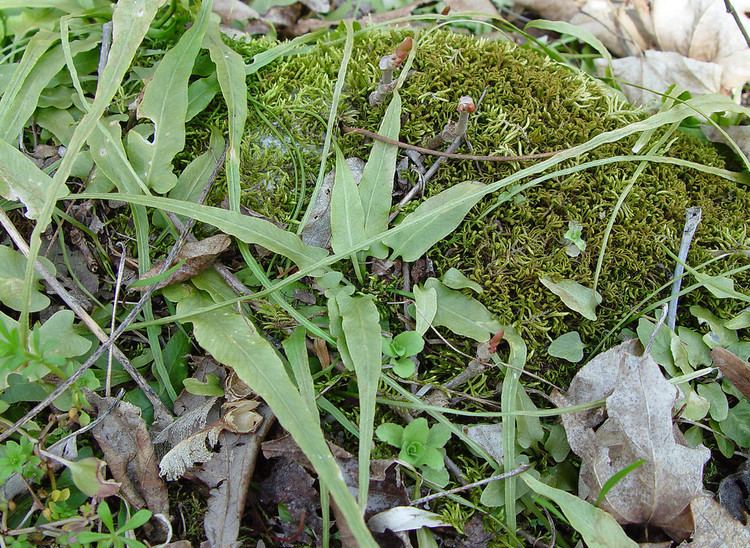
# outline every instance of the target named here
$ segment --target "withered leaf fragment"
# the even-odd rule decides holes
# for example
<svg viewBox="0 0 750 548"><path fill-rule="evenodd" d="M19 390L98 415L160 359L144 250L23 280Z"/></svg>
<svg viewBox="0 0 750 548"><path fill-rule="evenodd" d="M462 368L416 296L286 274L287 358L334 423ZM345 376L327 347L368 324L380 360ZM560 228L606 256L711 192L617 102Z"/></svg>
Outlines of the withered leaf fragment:
<svg viewBox="0 0 750 548"><path fill-rule="evenodd" d="M689 502L702 491L703 465L710 457L710 451L702 446L689 448L672 421L673 406L677 397L677 389L664 378L657 364L649 354L641 355L638 341L628 341L597 356L581 369L574 378L566 396L556 391L551 395L557 406L564 407L606 399L605 407L561 415L571 449L583 459L579 479L579 496L591 502L596 500L605 482L616 473L639 459L645 463L620 480L600 503L600 507L610 513L622 524L637 524L668 529L672 535L684 537L692 531L689 516Z"/></svg>
<svg viewBox="0 0 750 548"><path fill-rule="evenodd" d="M713 362L721 371L726 378L746 397L750 398L750 365L728 350L720 347L716 347L710 351Z"/></svg>

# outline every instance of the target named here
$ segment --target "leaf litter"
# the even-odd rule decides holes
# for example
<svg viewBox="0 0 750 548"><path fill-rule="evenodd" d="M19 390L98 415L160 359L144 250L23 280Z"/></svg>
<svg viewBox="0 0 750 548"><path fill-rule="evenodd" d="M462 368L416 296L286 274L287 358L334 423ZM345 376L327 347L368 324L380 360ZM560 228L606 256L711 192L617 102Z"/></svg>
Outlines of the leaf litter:
<svg viewBox="0 0 750 548"><path fill-rule="evenodd" d="M668 382L651 356L640 352L638 342L631 340L596 356L576 374L566 395L553 391L552 398L559 408L605 400L605 407L561 415L571 449L582 459L579 481L579 495L586 500L595 501L609 478L641 458L645 463L623 477L603 498L600 507L608 511L622 524L636 524L668 530L677 536L685 536L692 531L689 504L703 489L703 467L710 457L710 451L703 446L688 447L673 421L673 408L678 396L677 388Z"/></svg>

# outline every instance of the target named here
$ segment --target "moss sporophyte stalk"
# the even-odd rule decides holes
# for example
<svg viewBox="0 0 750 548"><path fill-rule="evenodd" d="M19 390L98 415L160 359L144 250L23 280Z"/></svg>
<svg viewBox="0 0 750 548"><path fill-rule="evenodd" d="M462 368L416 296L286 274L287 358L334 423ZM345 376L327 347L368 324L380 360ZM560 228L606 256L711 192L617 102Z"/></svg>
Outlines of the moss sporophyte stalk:
<svg viewBox="0 0 750 548"><path fill-rule="evenodd" d="M738 183L681 166L650 163L639 177L620 212L609 239L598 289L603 298L596 321L585 320L565 307L540 281L540 277L567 278L591 287L598 254L609 215L638 162L618 162L555 178L519 194L516 186L481 200L458 229L428 252L438 276L454 266L485 289L477 298L504 323L514 323L530 348L544 348L563 332L578 331L587 348L593 348L638 302L671 279L674 264L663 248L678 249L686 207L701 206L704 215L687 260L697 266L721 252L750 246L747 228L750 194ZM456 106L462 96L485 97L469 119L466 134L474 155L517 155L566 149L646 116L590 77L557 64L539 54L506 41L491 41L443 31L425 32L416 37L406 31L371 31L357 33L338 112L340 125L377 131L388 102L372 107L367 99L381 80L380 58L392 54L406 36L413 36L417 51L411 71L400 92L403 105L399 141L424 146L456 118ZM242 149L242 202L254 211L293 228L299 220L315 183L332 93L343 52L341 36L334 33L302 53L276 61L248 78L250 113ZM494 182L530 164L451 161L445 161L425 189L426 198L463 181ZM679 132L661 154L722 168L726 161L714 147ZM208 144L211 127L222 126L225 115L219 106L194 118L188 130L188 155L196 155ZM545 370L547 379L564 383L578 366L531 351L529 367ZM700 304L726 317L738 312L739 301L714 299L707 291L693 291L680 303L685 311L690 304ZM373 143L354 133L334 136L345 156L366 159ZM636 137L599 147L575 163L631 153ZM248 61L273 43L256 41L231 44ZM737 267L747 260L732 254L706 270L709 274ZM401 279L377 280L373 275L370 289L376 294L401 287ZM573 220L586 245L576 239L578 254L570 256L570 227ZM435 358L423 369L438 374L452 360ZM747 273L734 277L737 291L744 292L750 287ZM405 171L400 176L410 186L417 182L415 174ZM380 309L385 318L396 313L395 308ZM218 188L212 200L220 203L224 191ZM420 200L412 200L402 212L412 211ZM326 170L334 168L332 154ZM424 157L427 168L435 159Z"/></svg>

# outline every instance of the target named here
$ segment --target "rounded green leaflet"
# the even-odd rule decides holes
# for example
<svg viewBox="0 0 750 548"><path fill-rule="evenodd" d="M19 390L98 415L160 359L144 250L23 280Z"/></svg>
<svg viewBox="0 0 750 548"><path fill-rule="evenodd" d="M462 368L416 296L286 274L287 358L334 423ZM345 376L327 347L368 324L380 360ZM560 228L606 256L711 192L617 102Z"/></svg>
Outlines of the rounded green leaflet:
<svg viewBox="0 0 750 548"><path fill-rule="evenodd" d="M548 354L554 357L561 358L573 363L581 361L583 357L583 351L584 345L581 340L579 333L575 330L564 334L555 339L550 345L548 349Z"/></svg>

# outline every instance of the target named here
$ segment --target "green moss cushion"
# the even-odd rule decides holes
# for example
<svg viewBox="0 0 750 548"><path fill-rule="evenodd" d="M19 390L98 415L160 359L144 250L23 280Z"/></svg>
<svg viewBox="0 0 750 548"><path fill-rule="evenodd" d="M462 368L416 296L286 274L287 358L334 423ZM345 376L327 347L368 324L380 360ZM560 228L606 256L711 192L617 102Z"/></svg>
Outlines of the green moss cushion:
<svg viewBox="0 0 750 548"><path fill-rule="evenodd" d="M499 196L490 196L477 205L457 231L429 252L438 275L455 266L486 289L478 298L504 322L513 322L520 330L531 350L530 365L546 371L549 378L568 377L567 368L545 353L551 339L576 328L590 351L613 326L645 297L669 280L675 264L661 246L677 251L687 207L701 206L704 214L688 260L694 266L722 251L750 247L747 229L750 194L735 183L685 168L661 164L650 164L637 180L615 224L605 256L599 290L603 297L596 323L570 311L538 281L542 275L557 275L591 286L602 239L612 208L638 165L632 162L613 164L549 181L512 198L482 217ZM485 92L478 113L471 118L467 135L475 154L507 155L559 150L584 142L604 131L616 129L643 115L589 77L506 41L492 41L441 31L421 34L413 70L402 90L403 107L401 141L420 145L430 140L453 118L459 96L470 95L476 100ZM292 225L300 218L317 174L333 88L343 53L343 39L337 36L305 53L272 64L248 80L251 105L243 154L243 203L259 212ZM394 50L405 33L376 31L357 34L339 112L341 123L377 131L386 106L370 107L366 99L379 80L378 59ZM527 165L447 161L425 191L429 197L462 180L493 182ZM670 141L668 155L723 168L724 161L714 148L685 135ZM564 236L570 220L582 224L586 251L574 259L566 254ZM366 159L371 145L361 135L336 136L346 155ZM600 148L580 161L631 153L632 140ZM736 303L711 301L705 292L692 292L683 303L700 302L726 315ZM200 146L210 121L205 115L192 131L195 147ZM737 256L716 263L713 273L737 266L747 259ZM249 58L268 44L250 43L234 46ZM747 291L750 279L742 274L736 278L737 290ZM375 290L388 284L372 282ZM424 157L427 166L435 160Z"/></svg>

